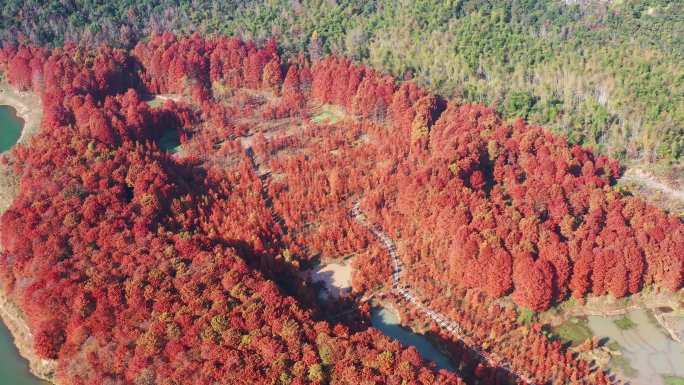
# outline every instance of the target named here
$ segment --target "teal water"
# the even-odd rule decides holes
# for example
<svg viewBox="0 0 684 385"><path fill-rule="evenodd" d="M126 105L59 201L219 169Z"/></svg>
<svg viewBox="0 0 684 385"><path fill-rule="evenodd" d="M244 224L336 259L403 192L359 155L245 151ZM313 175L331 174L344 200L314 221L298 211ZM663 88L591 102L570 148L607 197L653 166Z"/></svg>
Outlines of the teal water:
<svg viewBox="0 0 684 385"><path fill-rule="evenodd" d="M399 341L406 346L414 346L423 358L435 362L438 368L454 371L454 368L447 356L437 349L429 339L422 335L416 334L400 325L398 316L392 311L386 308L373 308L371 314L371 322L373 326L381 331L388 336Z"/></svg>
<svg viewBox="0 0 684 385"><path fill-rule="evenodd" d="M0 105L0 152L4 152L10 149L17 142L20 137L22 128L24 124L23 120L16 115L16 111L13 107L5 105Z"/></svg>
<svg viewBox="0 0 684 385"><path fill-rule="evenodd" d="M13 343L13 340L9 332L4 323L0 322L0 384L13 385L47 385L48 383L40 380L32 375L29 371L28 362L20 356L16 348Z"/></svg>
<svg viewBox="0 0 684 385"><path fill-rule="evenodd" d="M46 385L47 383L31 375L29 371L28 362L19 355L9 331L4 324L0 321L0 384L15 385ZM0 105L0 152L4 152L12 148L19 138L24 124L23 120L16 115L16 111L13 107L5 105Z"/></svg>

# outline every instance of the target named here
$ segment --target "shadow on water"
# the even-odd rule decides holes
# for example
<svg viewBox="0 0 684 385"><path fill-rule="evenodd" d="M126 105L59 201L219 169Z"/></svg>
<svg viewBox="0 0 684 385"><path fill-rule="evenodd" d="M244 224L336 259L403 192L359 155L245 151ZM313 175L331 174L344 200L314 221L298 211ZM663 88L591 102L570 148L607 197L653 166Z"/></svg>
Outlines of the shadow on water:
<svg viewBox="0 0 684 385"><path fill-rule="evenodd" d="M161 150L171 153L177 153L180 149L181 144L180 140L180 136L177 130L171 129L166 131L156 140L157 144Z"/></svg>
<svg viewBox="0 0 684 385"><path fill-rule="evenodd" d="M488 365L468 346L461 341L430 332L423 334L417 334L408 329L401 326L398 317L391 309L376 307L371 310L371 324L388 336L397 340L406 346L414 346L423 358L436 364L437 369L443 369L456 373L468 384L486 383L499 384L514 384L518 381L508 372L500 367Z"/></svg>
<svg viewBox="0 0 684 385"><path fill-rule="evenodd" d="M426 359L435 362L437 368L452 371L456 370L448 357L437 349L429 339L423 335L417 334L403 327L399 324L399 320L396 314L387 308L373 308L371 314L372 316L371 321L373 326L381 331L386 335L399 341L406 346L414 346L419 353Z"/></svg>
<svg viewBox="0 0 684 385"><path fill-rule="evenodd" d="M17 111L13 107L5 105L0 105L0 153L11 149L18 141L21 135L21 131L24 125L24 121L19 117L17 115Z"/></svg>

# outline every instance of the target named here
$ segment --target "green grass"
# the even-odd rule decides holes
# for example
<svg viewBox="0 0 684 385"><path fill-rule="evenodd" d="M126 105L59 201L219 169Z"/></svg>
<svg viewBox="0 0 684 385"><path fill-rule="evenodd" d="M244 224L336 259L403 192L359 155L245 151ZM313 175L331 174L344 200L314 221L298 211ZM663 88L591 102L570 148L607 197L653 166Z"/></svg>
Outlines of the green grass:
<svg viewBox="0 0 684 385"><path fill-rule="evenodd" d="M628 359L623 355L613 355L610 360L610 365L614 368L618 369L627 377L634 378L637 374L637 370L632 367ZM604 345L609 349L614 352L623 352L623 348L617 341L611 340Z"/></svg>
<svg viewBox="0 0 684 385"><path fill-rule="evenodd" d="M619 351L622 349L621 345L617 342L613 340L610 340L605 346L611 350L614 351Z"/></svg>
<svg viewBox="0 0 684 385"><path fill-rule="evenodd" d="M684 385L684 377L677 376L671 375L662 375L662 377L666 385Z"/></svg>
<svg viewBox="0 0 684 385"><path fill-rule="evenodd" d="M571 318L560 325L554 328L554 331L562 340L571 342L572 346L577 346L593 336L593 333L586 323L588 321L577 318Z"/></svg>
<svg viewBox="0 0 684 385"><path fill-rule="evenodd" d="M532 310L525 308L520 307L519 311L518 322L519 322L526 325L530 324L533 321L535 314Z"/></svg>
<svg viewBox="0 0 684 385"><path fill-rule="evenodd" d="M147 101L147 104L152 108L156 108L160 107L164 104L164 100L157 98Z"/></svg>
<svg viewBox="0 0 684 385"><path fill-rule="evenodd" d="M613 356L610 361L611 366L617 368L627 377L634 378L637 374L637 370L632 367L628 359L625 356L622 355L618 356Z"/></svg>
<svg viewBox="0 0 684 385"><path fill-rule="evenodd" d="M335 124L344 119L346 113L341 107L332 105L326 105L328 104L315 108L315 115L311 119L314 123L319 124Z"/></svg>
<svg viewBox="0 0 684 385"><path fill-rule="evenodd" d="M622 330L628 330L633 328L636 327L636 323L633 322L629 317L625 316L613 321L618 328Z"/></svg>

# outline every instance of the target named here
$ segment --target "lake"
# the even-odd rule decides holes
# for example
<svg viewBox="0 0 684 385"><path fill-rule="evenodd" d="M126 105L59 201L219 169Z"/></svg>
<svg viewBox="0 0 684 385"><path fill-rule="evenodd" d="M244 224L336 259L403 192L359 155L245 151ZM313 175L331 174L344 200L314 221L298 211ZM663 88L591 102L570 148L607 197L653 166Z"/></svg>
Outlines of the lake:
<svg viewBox="0 0 684 385"><path fill-rule="evenodd" d="M453 372L455 370L448 357L443 353L426 337L401 326L399 322L399 318L395 312L387 308L380 308L376 307L371 310L371 322L373 326L381 331L386 335L399 341L406 346L414 346L424 359L435 362L439 369L445 369Z"/></svg>
<svg viewBox="0 0 684 385"><path fill-rule="evenodd" d="M5 152L14 146L20 137L24 123L22 119L17 116L16 111L13 107L5 105L0 105L0 152Z"/></svg>

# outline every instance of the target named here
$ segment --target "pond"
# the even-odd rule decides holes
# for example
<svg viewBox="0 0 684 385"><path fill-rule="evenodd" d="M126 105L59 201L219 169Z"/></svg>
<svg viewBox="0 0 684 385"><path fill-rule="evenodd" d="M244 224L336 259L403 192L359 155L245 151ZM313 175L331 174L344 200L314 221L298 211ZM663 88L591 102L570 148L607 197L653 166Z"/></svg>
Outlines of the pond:
<svg viewBox="0 0 684 385"><path fill-rule="evenodd" d="M13 343L13 339L4 323L0 322L0 384L23 385L47 385L48 383L40 380L29 372L28 362L20 356L16 348Z"/></svg>
<svg viewBox="0 0 684 385"><path fill-rule="evenodd" d="M4 105L0 105L0 153L11 149L17 142L19 140L24 123L22 119L17 116L17 110L10 106Z"/></svg>
<svg viewBox="0 0 684 385"><path fill-rule="evenodd" d="M371 322L373 326L381 331L386 335L399 341L406 346L414 346L424 359L435 362L437 368L452 371L455 369L451 363L449 358L436 347L427 337L413 332L401 326L399 322L399 318L395 312L387 308L382 308L374 307L371 312Z"/></svg>
<svg viewBox="0 0 684 385"><path fill-rule="evenodd" d="M623 355L611 360L611 366L626 377L632 385L659 385L684 384L684 344L673 340L657 322L652 315L643 309L638 309L621 316L606 317L598 316L588 316L588 326L599 339L608 338L607 346L613 350L619 350ZM684 319L679 319L678 331L684 331Z"/></svg>
<svg viewBox="0 0 684 385"><path fill-rule="evenodd" d="M454 371L454 367L449 358L436 347L433 342L423 335L415 333L408 329L401 326L399 317L393 310L383 307L372 307L371 312L371 325L389 337L397 340L406 346L414 346L424 359L435 362L437 368ZM338 297L351 291L352 261L348 260L342 262L319 265L308 272L309 277L315 282L321 282L323 287L318 296L324 300Z"/></svg>

